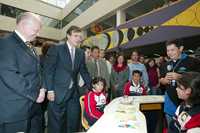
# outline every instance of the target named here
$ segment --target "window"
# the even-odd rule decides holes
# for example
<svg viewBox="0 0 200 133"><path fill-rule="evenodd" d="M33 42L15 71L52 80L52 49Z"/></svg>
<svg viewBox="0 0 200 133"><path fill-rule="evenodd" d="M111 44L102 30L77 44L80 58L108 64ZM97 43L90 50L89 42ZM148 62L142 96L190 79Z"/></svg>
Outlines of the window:
<svg viewBox="0 0 200 133"><path fill-rule="evenodd" d="M71 0L40 0L50 4L60 7L60 8L64 8Z"/></svg>
<svg viewBox="0 0 200 133"><path fill-rule="evenodd" d="M82 13L90 7L99 0L83 0L69 15L65 16L63 20L62 21L62 26L64 27L65 26L73 20Z"/></svg>

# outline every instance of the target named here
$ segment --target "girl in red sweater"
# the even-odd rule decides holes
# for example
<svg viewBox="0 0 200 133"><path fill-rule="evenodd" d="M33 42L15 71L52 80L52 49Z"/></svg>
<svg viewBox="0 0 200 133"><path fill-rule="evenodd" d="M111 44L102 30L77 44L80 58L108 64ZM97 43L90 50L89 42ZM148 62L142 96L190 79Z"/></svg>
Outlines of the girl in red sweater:
<svg viewBox="0 0 200 133"><path fill-rule="evenodd" d="M106 80L101 77L97 77L92 80L92 90L88 92L85 96L84 103L85 108L84 115L87 120L89 125L91 126L103 115L103 111L106 104L106 97L104 92L106 85Z"/></svg>

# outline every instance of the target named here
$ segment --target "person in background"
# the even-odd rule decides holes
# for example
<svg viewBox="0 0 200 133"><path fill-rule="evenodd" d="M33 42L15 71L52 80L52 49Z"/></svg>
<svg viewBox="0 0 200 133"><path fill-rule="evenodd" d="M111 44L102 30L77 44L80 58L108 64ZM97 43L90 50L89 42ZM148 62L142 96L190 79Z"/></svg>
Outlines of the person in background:
<svg viewBox="0 0 200 133"><path fill-rule="evenodd" d="M125 84L128 80L129 73L127 63L125 59L123 54L119 54L117 57L117 58L114 64L113 65L111 73L111 82L112 94L112 98L123 96L123 88Z"/></svg>
<svg viewBox="0 0 200 133"><path fill-rule="evenodd" d="M159 76L160 76L160 71L163 67L167 61L166 61L164 56L160 56L156 61L157 66L159 69ZM160 86L159 87L161 91L161 95L164 95L166 90L166 89L165 85L161 84L159 80L159 84ZM160 78L160 77L159 77L159 78Z"/></svg>
<svg viewBox="0 0 200 133"><path fill-rule="evenodd" d="M145 58L143 54L140 54L139 57L139 61L140 63L145 65Z"/></svg>
<svg viewBox="0 0 200 133"><path fill-rule="evenodd" d="M165 57L164 56L160 56L158 59L158 61L156 63L159 69L160 69L160 67L166 63Z"/></svg>
<svg viewBox="0 0 200 133"><path fill-rule="evenodd" d="M183 102L179 105L177 109L174 117L172 122L170 124L170 131L172 131L168 133L199 133L200 131L200 73L196 72L187 72L183 74L182 73L181 79L180 77L177 81L177 86L176 90L179 98L183 100Z"/></svg>
<svg viewBox="0 0 200 133"><path fill-rule="evenodd" d="M106 55L106 56L105 60L106 58L106 62L109 74L111 74L113 63L114 65L114 59L115 61L114 55L110 54Z"/></svg>
<svg viewBox="0 0 200 133"><path fill-rule="evenodd" d="M99 57L100 59L104 59L105 61L105 50L104 49L100 49L99 52Z"/></svg>
<svg viewBox="0 0 200 133"><path fill-rule="evenodd" d="M84 87L87 87L83 85L85 84L83 79L81 75L79 75L79 84L78 82L79 86L79 92L81 96L85 94L88 90L89 89ZM91 58L91 48L88 46L84 46L86 45L79 47L84 50L85 55L85 59L86 65L87 63Z"/></svg>
<svg viewBox="0 0 200 133"><path fill-rule="evenodd" d="M39 121L42 121L42 133L46 132L45 131L45 129L47 125L47 109L48 103L47 94L46 92L45 98L43 102L42 104L41 102L41 113L38 112L37 114L39 115L43 115L41 117L42 120ZM53 42L49 41L47 41L42 44L40 59L40 61L42 72L42 76L44 73L44 62L49 48L53 46L54 45ZM44 79L44 83L45 85L45 81Z"/></svg>
<svg viewBox="0 0 200 133"><path fill-rule="evenodd" d="M111 55L107 56L109 55L105 55L105 50L101 49L100 50L99 55L99 59L101 59L105 61L106 63L109 74L111 74L112 65L113 61L113 56Z"/></svg>
<svg viewBox="0 0 200 133"><path fill-rule="evenodd" d="M155 60L153 58L149 59L149 60L146 66L147 66L147 71L149 79L150 94L153 95L161 95L161 91L159 87L159 80L160 74L159 69L156 65Z"/></svg>
<svg viewBox="0 0 200 133"><path fill-rule="evenodd" d="M80 48L84 50L85 54L85 59L87 63L91 58L91 48L88 46L81 46Z"/></svg>
<svg viewBox="0 0 200 133"><path fill-rule="evenodd" d="M91 61L90 59L87 63L87 68L89 72L91 77L93 78L97 77L101 77L105 79L106 81L107 88L106 89L106 94L109 98L109 94L108 94L110 87L110 76L107 65L106 61L104 59L100 58L100 50L98 46L93 46L91 49L91 58L92 56Z"/></svg>
<svg viewBox="0 0 200 133"><path fill-rule="evenodd" d="M92 80L92 87L91 91L90 91L85 95L84 102L85 112L84 110L84 115L87 120L89 125L91 126L103 115L104 111L103 111L105 106L107 102L105 94L106 82L102 77L97 77Z"/></svg>
<svg viewBox="0 0 200 133"><path fill-rule="evenodd" d="M195 57L196 58L200 60L200 47L197 47L197 48L194 53Z"/></svg>
<svg viewBox="0 0 200 133"><path fill-rule="evenodd" d="M116 53L111 53L107 55L106 58L111 65L113 65L115 62L115 57Z"/></svg>
<svg viewBox="0 0 200 133"><path fill-rule="evenodd" d="M44 65L44 62L49 48L54 45L53 42L49 41L45 42L42 44L41 50L40 61L42 69L43 69Z"/></svg>
<svg viewBox="0 0 200 133"><path fill-rule="evenodd" d="M138 71L140 70L135 70L133 71L132 72L132 80L126 83L124 87L124 95L133 96L137 96L146 95L147 93L145 88L143 84L141 84L141 82L142 72Z"/></svg>
<svg viewBox="0 0 200 133"><path fill-rule="evenodd" d="M42 103L45 97L45 90L43 87L43 83L40 66L39 58L34 48L31 43L39 34L42 25L41 18L37 15L33 13L29 12L24 12L17 17L16 22L16 27L15 31L5 38L0 40L0 111L1 109L0 118L0 133L9 133L24 132L29 133L35 127L34 123L37 110L36 107L37 103ZM41 130L37 128L36 131Z"/></svg>
<svg viewBox="0 0 200 133"><path fill-rule="evenodd" d="M114 59L113 53L112 55L111 53L109 54L104 56L104 58L101 58L105 60L107 67L109 76L111 76L112 67ZM106 89L108 89L107 94L108 94L107 98L108 96L108 101L112 100L112 93L111 82L110 84L111 80L108 85L110 87ZM104 55L105 54L105 50L100 50L103 51L104 51ZM101 51L100 54L101 56Z"/></svg>
<svg viewBox="0 0 200 133"><path fill-rule="evenodd" d="M132 71L134 70L138 70L142 72L142 76L141 80L143 83L146 89L148 89L148 85L149 81L148 76L145 65L140 63L139 60L139 55L138 51L134 50L132 53L131 58L131 63L128 64L129 70L129 80L133 79L132 78Z"/></svg>

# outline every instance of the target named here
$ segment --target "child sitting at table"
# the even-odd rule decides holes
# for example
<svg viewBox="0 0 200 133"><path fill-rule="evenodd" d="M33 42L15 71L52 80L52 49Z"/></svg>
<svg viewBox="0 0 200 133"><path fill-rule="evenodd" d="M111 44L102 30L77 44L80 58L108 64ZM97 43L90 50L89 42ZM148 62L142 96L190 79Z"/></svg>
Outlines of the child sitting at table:
<svg viewBox="0 0 200 133"><path fill-rule="evenodd" d="M84 115L86 119L88 122L89 126L91 126L103 115L104 111L103 111L106 104L106 97L104 91L105 91L106 83L105 79L104 79L101 77L97 77L92 80L92 90L88 92L85 96L84 103L85 108Z"/></svg>
<svg viewBox="0 0 200 133"><path fill-rule="evenodd" d="M176 114L173 121L170 124L170 133L200 133L200 73L194 72L189 72L182 74L181 78L177 80L177 87L176 89L178 97L184 101L177 107Z"/></svg>
<svg viewBox="0 0 200 133"><path fill-rule="evenodd" d="M124 87L124 95L133 96L147 95L146 94L146 90L143 84L141 84L141 82L142 72L138 70L134 70L132 73L132 80L126 83Z"/></svg>

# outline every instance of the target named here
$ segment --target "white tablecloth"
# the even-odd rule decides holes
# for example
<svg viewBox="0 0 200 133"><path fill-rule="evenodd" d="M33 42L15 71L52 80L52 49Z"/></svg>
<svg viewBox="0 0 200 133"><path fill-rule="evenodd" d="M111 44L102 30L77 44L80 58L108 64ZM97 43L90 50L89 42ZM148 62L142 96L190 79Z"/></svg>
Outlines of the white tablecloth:
<svg viewBox="0 0 200 133"><path fill-rule="evenodd" d="M162 103L164 100L163 96L136 96L132 97L128 97L128 99L123 97L117 98L115 99L105 107L104 111L104 115L86 132L89 133L112 133L110 132L117 133L147 133L147 129L145 116L143 114L139 109L140 102L141 103ZM124 101L129 103L130 104L124 103L124 102Z"/></svg>

